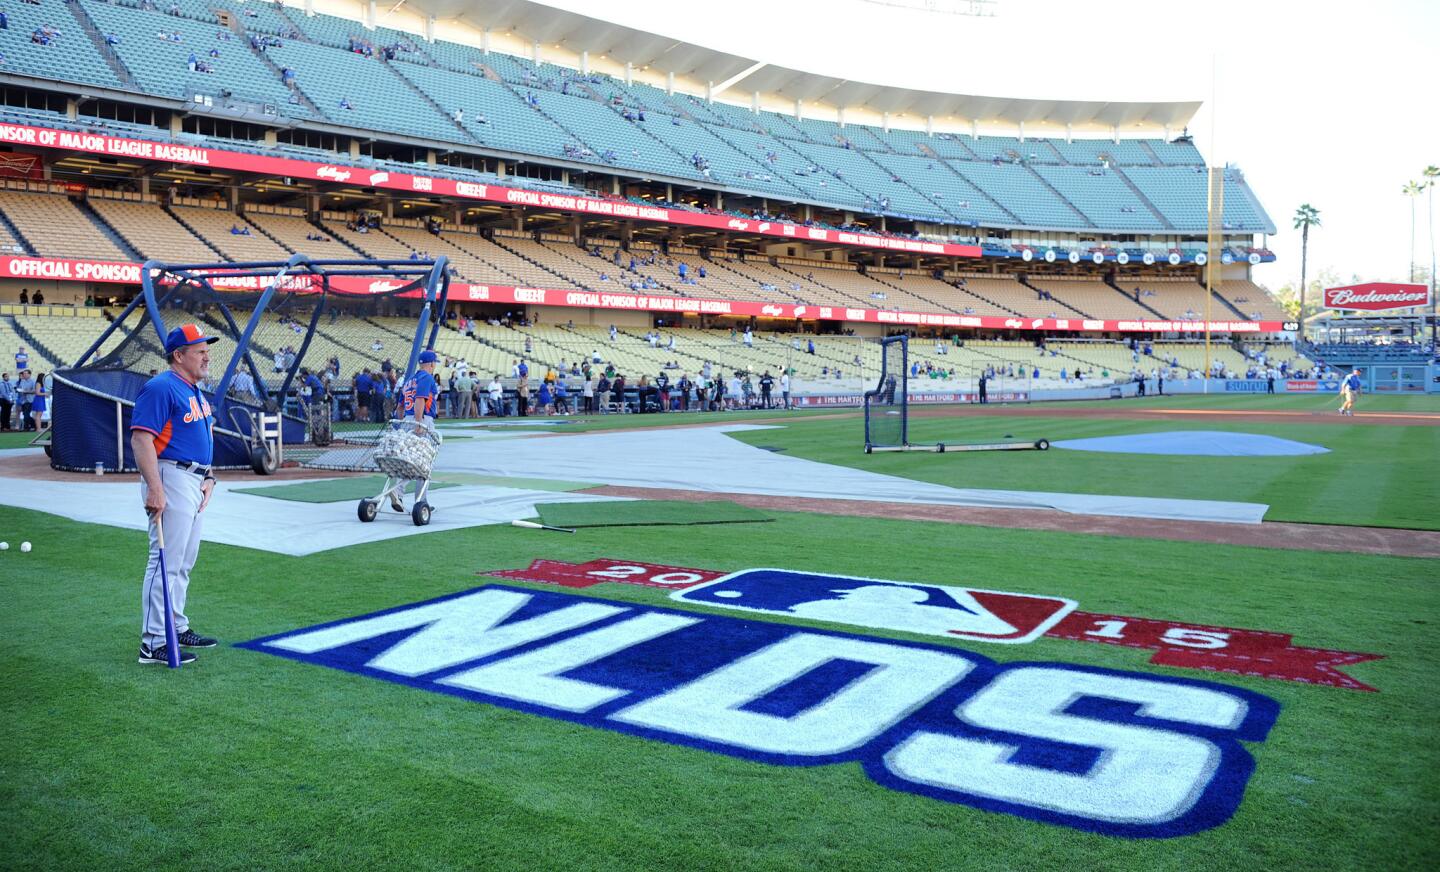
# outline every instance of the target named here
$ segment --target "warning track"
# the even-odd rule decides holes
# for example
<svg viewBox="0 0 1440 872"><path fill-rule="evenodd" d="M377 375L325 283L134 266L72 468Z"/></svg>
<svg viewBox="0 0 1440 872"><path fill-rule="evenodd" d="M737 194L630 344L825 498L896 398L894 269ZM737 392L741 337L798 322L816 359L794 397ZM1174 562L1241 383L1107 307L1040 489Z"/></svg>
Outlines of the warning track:
<svg viewBox="0 0 1440 872"><path fill-rule="evenodd" d="M904 520L934 521L975 526L986 526L1126 537L1239 545L1253 547L1430 558L1440 558L1440 532L1398 529L1269 522L1253 525L1148 519L1140 525L1132 518L1072 514L1039 509L1003 509L924 504L795 497L615 486L604 486L580 491L587 494L648 499L691 501L725 500L760 509Z"/></svg>

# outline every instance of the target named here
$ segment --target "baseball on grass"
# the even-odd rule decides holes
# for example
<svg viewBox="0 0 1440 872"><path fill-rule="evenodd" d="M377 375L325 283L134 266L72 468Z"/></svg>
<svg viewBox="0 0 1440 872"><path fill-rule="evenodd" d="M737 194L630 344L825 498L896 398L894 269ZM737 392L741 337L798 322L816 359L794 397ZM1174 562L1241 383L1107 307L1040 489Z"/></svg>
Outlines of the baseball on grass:
<svg viewBox="0 0 1440 872"><path fill-rule="evenodd" d="M21 543L20 548L21 552L25 552L26 553L30 552L32 547L30 542L26 541Z"/></svg>
<svg viewBox="0 0 1440 872"><path fill-rule="evenodd" d="M9 542L0 541L0 551L4 551L9 549Z"/></svg>

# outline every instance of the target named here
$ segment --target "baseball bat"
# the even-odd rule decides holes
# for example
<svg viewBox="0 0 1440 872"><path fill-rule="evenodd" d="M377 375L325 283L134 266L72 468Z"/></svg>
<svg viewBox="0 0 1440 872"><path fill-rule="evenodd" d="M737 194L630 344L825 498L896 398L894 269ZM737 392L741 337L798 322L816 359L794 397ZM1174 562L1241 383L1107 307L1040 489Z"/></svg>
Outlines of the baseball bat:
<svg viewBox="0 0 1440 872"><path fill-rule="evenodd" d="M549 530L558 532L575 533L574 529L546 525L517 519L511 522L512 526L524 528Z"/></svg>
<svg viewBox="0 0 1440 872"><path fill-rule="evenodd" d="M162 586L165 632L168 668L180 669L180 655L177 632L176 632L165 558L165 548L161 513L157 512L155 518L159 564Z"/></svg>

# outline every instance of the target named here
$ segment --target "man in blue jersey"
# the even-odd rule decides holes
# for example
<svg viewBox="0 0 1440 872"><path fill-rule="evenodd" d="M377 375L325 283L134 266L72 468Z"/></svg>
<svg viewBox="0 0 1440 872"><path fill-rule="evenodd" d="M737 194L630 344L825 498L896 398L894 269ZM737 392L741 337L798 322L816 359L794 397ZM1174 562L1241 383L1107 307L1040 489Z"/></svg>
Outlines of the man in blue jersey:
<svg viewBox="0 0 1440 872"><path fill-rule="evenodd" d="M437 353L431 349L420 352L416 373L402 386L401 401L396 407L402 412L402 426L413 427L415 434L424 436L433 425L439 390L434 374L438 359ZM404 513L404 507L399 495L393 491L390 497L392 509Z"/></svg>
<svg viewBox="0 0 1440 872"><path fill-rule="evenodd" d="M213 418L211 406L198 385L209 376L210 346L219 337L207 336L197 324L184 324L170 331L164 346L171 368L148 380L136 399L131 421L131 447L142 478L142 498L147 514L161 517L167 535L166 560L175 630L182 648L213 648L218 641L191 631L185 609L190 572L196 562L201 535L201 515L209 501L216 482L211 470L213 447ZM139 659L142 665L168 662L157 534L152 524L148 560L142 592L142 636ZM181 651L181 663L194 662L195 655Z"/></svg>
<svg viewBox="0 0 1440 872"><path fill-rule="evenodd" d="M1341 415L1353 416L1353 411L1355 399L1361 391L1360 369L1356 368L1341 380L1339 392L1342 398L1342 404L1339 410Z"/></svg>

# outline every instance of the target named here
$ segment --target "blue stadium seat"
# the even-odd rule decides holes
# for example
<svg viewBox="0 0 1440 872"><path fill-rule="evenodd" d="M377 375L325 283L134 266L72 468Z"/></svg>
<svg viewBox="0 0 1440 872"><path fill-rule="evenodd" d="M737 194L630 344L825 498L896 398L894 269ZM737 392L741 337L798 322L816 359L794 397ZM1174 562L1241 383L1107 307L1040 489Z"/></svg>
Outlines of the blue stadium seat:
<svg viewBox="0 0 1440 872"><path fill-rule="evenodd" d="M1073 205L1088 217L1097 228L1163 230L1164 226L1114 171L1109 169L1032 164L1032 168Z"/></svg>
<svg viewBox="0 0 1440 872"><path fill-rule="evenodd" d="M281 47L267 49L267 53L276 63L296 71L296 85L331 121L347 125L448 141L465 142L469 139L437 110L421 98L383 60L303 42L285 41ZM342 99L354 108L342 107Z"/></svg>
<svg viewBox="0 0 1440 872"><path fill-rule="evenodd" d="M156 12L124 8L90 0L80 0L80 4L103 34L113 34L121 40L114 47L122 62L147 93L181 100L199 94L218 96L228 90L237 99L276 106L281 114L299 117L311 117L305 106L290 102L291 93L280 81L279 74L254 54L244 38L210 22ZM188 70L187 61L191 54L214 69L213 74ZM159 38L161 33L180 34L180 41ZM218 52L218 58L208 55L212 49Z"/></svg>
<svg viewBox="0 0 1440 872"><path fill-rule="evenodd" d="M1015 215L1027 226L1051 228L1061 228L1083 226L1077 219L1077 213L1051 191L1024 165L1009 163L996 164L986 161L947 161L948 165L992 197L996 202Z"/></svg>
<svg viewBox="0 0 1440 872"><path fill-rule="evenodd" d="M0 50L6 59L0 70L42 78L119 88L120 82L101 56L90 38L67 4L58 0L41 0L39 5L18 2L4 4L10 27L0 31ZM45 46L32 41L32 33L46 25L58 30L60 35Z"/></svg>
<svg viewBox="0 0 1440 872"><path fill-rule="evenodd" d="M1122 171L1177 229L1183 232L1204 232L1207 228L1208 178L1202 167L1127 167ZM1273 232L1255 208L1252 196L1233 171L1226 171L1224 217L1226 229L1256 232Z"/></svg>
<svg viewBox="0 0 1440 872"><path fill-rule="evenodd" d="M988 196L950 168L946 162L934 158L916 157L906 155L877 153L870 155L877 163L906 180L940 206L958 222L965 225L982 224L989 226L1006 226L1015 224L1016 219L994 203Z"/></svg>
<svg viewBox="0 0 1440 872"><path fill-rule="evenodd" d="M464 110L463 123L467 131L479 142L496 149L555 158L560 157L562 145L569 140L568 134L543 114L525 103L508 86L477 75L468 75L437 67L428 67L400 63L393 68L417 87L449 114L458 108Z"/></svg>

